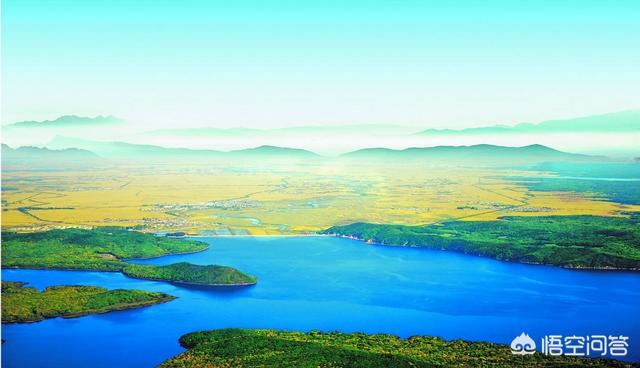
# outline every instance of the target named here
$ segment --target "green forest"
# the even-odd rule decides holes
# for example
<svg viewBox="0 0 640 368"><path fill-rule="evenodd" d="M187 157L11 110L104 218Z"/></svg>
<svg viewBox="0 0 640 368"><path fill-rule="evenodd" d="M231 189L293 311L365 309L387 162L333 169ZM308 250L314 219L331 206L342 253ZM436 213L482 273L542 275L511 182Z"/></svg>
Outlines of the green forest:
<svg viewBox="0 0 640 368"><path fill-rule="evenodd" d="M304 333L267 330L225 329L190 333L180 337L180 344L189 350L159 365L164 368L211 367L350 367L356 368L393 367L629 367L630 364L611 360L580 358L564 356L550 356L537 353L525 356L513 355L508 346L483 342L469 342L461 340L446 341L436 337L417 336L402 340L394 335L333 332L329 333L315 332Z"/></svg>
<svg viewBox="0 0 640 368"><path fill-rule="evenodd" d="M108 290L100 287L88 286L51 286L41 291L31 287L24 287L25 283L19 282L2 281L2 323L34 322L49 318L60 317L70 318L92 314L141 307L169 301L176 298L163 293L138 290L128 290L122 289Z"/></svg>
<svg viewBox="0 0 640 368"><path fill-rule="evenodd" d="M209 285L240 284L251 284L256 282L255 277L243 273L231 267L213 265L207 266L199 266L183 263L167 266L143 266L126 263L124 259L141 259L166 255L203 251L209 246L205 243L197 241L176 239L137 232L115 227L105 227L90 229L65 229L34 233L2 232L2 266L6 268L59 269L106 271L120 272L133 277L167 281Z"/></svg>
<svg viewBox="0 0 640 368"><path fill-rule="evenodd" d="M208 247L206 243L189 240L181 240L132 231L116 227L100 227L92 229L59 229L42 232L24 233L2 232L2 266L7 267L81 269L111 271L119 271L122 267L122 259L137 259L157 257L171 254L202 251Z"/></svg>
<svg viewBox="0 0 640 368"><path fill-rule="evenodd" d="M224 266L212 265L203 266L182 262L164 266L160 266L129 264L124 268L122 272L129 277L185 283L213 285L248 285L256 283L256 277L245 274L233 268Z"/></svg>
<svg viewBox="0 0 640 368"><path fill-rule="evenodd" d="M335 226L323 231L324 234L354 237L366 241L388 245L419 247L456 251L474 255L490 257L500 260L525 263L554 265L573 268L640 270L640 218L637 214L627 217L579 216L513 217L504 217L496 221L455 221L423 226L413 226L358 223L342 226Z"/></svg>

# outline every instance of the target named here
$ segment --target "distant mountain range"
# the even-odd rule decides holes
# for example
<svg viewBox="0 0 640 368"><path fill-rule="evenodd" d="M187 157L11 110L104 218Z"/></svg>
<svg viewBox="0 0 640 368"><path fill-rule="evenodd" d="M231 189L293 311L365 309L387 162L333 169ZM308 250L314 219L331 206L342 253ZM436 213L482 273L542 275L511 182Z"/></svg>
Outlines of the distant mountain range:
<svg viewBox="0 0 640 368"><path fill-rule="evenodd" d="M548 133L568 133L601 132L605 133L628 132L640 132L640 110L629 110L625 111L570 119L545 121L537 124L524 123L513 126L498 125L485 127L469 128L457 130L453 129L427 129L414 134L418 135L478 135L482 134L489 135L495 134Z"/></svg>
<svg viewBox="0 0 640 368"><path fill-rule="evenodd" d="M24 147L13 148L3 143L1 147L3 159L4 158L14 159L27 158L60 157L61 158L97 158L98 156L92 152L86 150L75 148L69 148L58 150L43 148L26 146Z"/></svg>
<svg viewBox="0 0 640 368"><path fill-rule="evenodd" d="M99 159L109 159L133 161L154 161L215 160L219 162L229 162L229 160L248 160L253 163L262 160L293 160L297 162L318 162L331 159L306 150L273 146L262 146L254 148L228 151L176 148L134 144L122 142L100 142L61 137L56 137L47 148L23 147L15 149L3 144L2 149L3 162L18 161L32 161L36 162L61 161L82 162ZM511 147L481 144L468 146L451 146L417 147L398 150L383 148L367 148L340 155L336 159L359 163L374 164L384 162L398 164L406 163L445 164L469 164L495 165L528 164L550 162L566 162L609 161L607 157L568 153L537 144L520 147Z"/></svg>
<svg viewBox="0 0 640 368"><path fill-rule="evenodd" d="M415 156L442 157L452 161L454 156L490 160L491 154L485 150L476 152L469 148L462 148L449 152L445 147L483 147L523 146L537 143L557 148L562 151L541 151L533 153L525 160L523 151L499 151L494 160L506 160L501 155L519 154L521 161L534 161L544 157L577 160L592 156L560 156L569 152L603 154L624 158L637 157L640 151L637 141L640 136L640 109L564 120L552 120L534 124L525 123L512 126L499 125L456 130L450 129L428 129L417 132L418 128L388 124L308 126L268 129L234 128L218 128L214 127L165 129L143 132L136 125L112 116L85 117L70 115L47 121L26 121L3 126L3 142L15 147L24 146L43 146L56 149L77 148L88 150L102 157L154 158L191 157L222 157L231 158L252 157L291 158L300 159L318 157L313 151L332 156L362 148L365 150L348 153L342 157L353 159L364 156L385 158L394 155L410 158ZM419 148L409 149L401 155L390 149L368 149L375 146L385 147L431 147L430 151L415 153ZM248 146L259 146L246 150L228 151ZM302 149L284 148L297 147Z"/></svg>
<svg viewBox="0 0 640 368"><path fill-rule="evenodd" d="M239 158L248 157L291 158L319 158L320 156L310 151L301 149L271 146L262 146L253 148L230 151L222 151L202 149L172 148L150 145L133 144L124 142L103 142L84 140L57 136L48 146L54 148L67 148L74 147L84 149L93 152L102 157L127 157L132 159L141 158L164 157L164 158L171 157L181 158L188 157L228 157Z"/></svg>
<svg viewBox="0 0 640 368"><path fill-rule="evenodd" d="M184 148L170 148L151 145L134 144L123 142L101 142L68 137L57 136L46 146L56 149L63 149L72 147L79 148L93 152L102 157L128 157L132 159L138 158L144 156L176 156L215 155L221 154L223 152L212 150L195 150Z"/></svg>
<svg viewBox="0 0 640 368"><path fill-rule="evenodd" d="M40 169L47 168L45 169L68 167L80 167L93 166L99 162L100 158L90 151L74 148L55 150L45 148L31 147L26 147L12 148L6 144L2 144L1 153L2 151L2 166L3 170L19 167L22 170Z"/></svg>
<svg viewBox="0 0 640 368"><path fill-rule="evenodd" d="M399 162L422 160L427 163L478 163L489 164L493 163L502 164L506 162L519 163L535 163L557 161L603 161L606 157L576 154L564 152L541 145L532 145L521 147L510 147L482 144L469 146L442 146L418 148L409 148L401 150L382 148L371 148L358 150L341 155L339 159L375 162L386 161ZM202 158L239 159L248 158L253 160L258 159L274 159L318 160L324 158L308 150L271 146L262 146L254 148L230 151L224 151L177 148L167 148L158 146L133 144L121 142L102 142L88 141L71 138L58 137L48 146L55 148L65 148L74 147L93 152L102 157L137 159L160 158Z"/></svg>
<svg viewBox="0 0 640 368"><path fill-rule="evenodd" d="M144 136L193 136L240 137L274 135L308 135L331 134L351 134L364 133L373 135L380 134L393 134L400 135L404 134L425 135L478 134L533 133L582 132L640 132L640 110L628 110L624 111L562 120L551 120L538 123L523 123L511 126L505 125L497 125L482 127L459 129L427 129L416 132L417 128L407 126L388 124L332 125L299 126L269 129L237 128L219 128L213 127L193 128L163 129L139 133ZM54 120L36 121L24 121L6 125L5 128L39 128L100 126L124 123L126 121L110 115L105 116L87 117L72 115L65 115Z"/></svg>
<svg viewBox="0 0 640 368"><path fill-rule="evenodd" d="M207 127L197 128L163 129L141 133L137 136L150 137L209 137L232 138L287 136L311 136L334 135L349 135L366 133L372 135L387 135L391 134L396 135L411 134L415 132L417 128L405 126L386 124L367 124L359 125L355 125L297 126L284 128L264 129L242 128L223 128Z"/></svg>
<svg viewBox="0 0 640 368"><path fill-rule="evenodd" d="M72 115L65 115L54 120L34 121L24 121L6 125L5 128L49 128L72 127L86 127L93 126L91 127L99 126L119 124L123 123L124 121L111 115L105 116L100 115L95 117L87 117Z"/></svg>
<svg viewBox="0 0 640 368"><path fill-rule="evenodd" d="M468 146L442 146L418 148L409 148L401 150L396 150L384 148L371 148L359 150L342 155L341 158L376 161L387 161L404 162L408 160L422 160L433 163L476 163L480 162L485 164L510 162L517 163L530 163L552 161L596 161L605 160L605 157L576 154L559 151L546 146L536 144L520 147L511 147L481 144Z"/></svg>

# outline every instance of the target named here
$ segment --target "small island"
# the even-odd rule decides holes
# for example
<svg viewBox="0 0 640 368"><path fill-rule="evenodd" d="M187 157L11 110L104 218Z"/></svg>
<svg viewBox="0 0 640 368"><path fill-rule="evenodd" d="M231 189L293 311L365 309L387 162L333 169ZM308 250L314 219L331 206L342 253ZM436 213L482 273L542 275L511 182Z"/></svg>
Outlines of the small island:
<svg viewBox="0 0 640 368"><path fill-rule="evenodd" d="M521 216L503 217L495 221L454 221L422 226L415 226L361 223L332 227L325 230L321 234L342 236L379 244L455 251L468 254L489 257L499 260L533 264L545 264L577 269L627 270L640 271L640 214L634 213L626 217L584 216L556 216L534 217Z"/></svg>
<svg viewBox="0 0 640 368"><path fill-rule="evenodd" d="M166 302L176 298L163 293L138 290L130 290L122 289L108 290L100 287L88 286L52 286L40 291L32 287L24 287L25 283L21 282L2 281L2 323L20 323L35 322L54 317L70 318L121 310L143 307Z"/></svg>
<svg viewBox="0 0 640 368"><path fill-rule="evenodd" d="M446 341L437 337L419 336L403 339L393 335L383 334L345 333L335 332L325 333L312 331L308 333L271 330L223 329L190 333L180 337L180 345L189 350L161 363L161 368L215 367L351 367L358 368L393 367L571 367L629 367L630 364L614 360L584 358L565 356L550 356L539 353L524 356L511 354L510 346L484 342L471 342L460 340Z"/></svg>
<svg viewBox="0 0 640 368"><path fill-rule="evenodd" d="M255 284L257 280L254 276L248 275L230 267L215 265L209 265L203 266L182 262L164 266L130 264L125 267L122 272L127 276L134 278L168 281L173 283L195 285L218 286L245 286Z"/></svg>
<svg viewBox="0 0 640 368"><path fill-rule="evenodd" d="M80 270L119 272L131 277L196 285L235 286L251 285L256 283L256 278L230 267L215 265L200 266L187 263L179 263L167 266L137 265L125 262L126 259L145 259L168 255L192 253L202 251L208 248L208 244L204 242L147 234L116 227L100 227L91 229L59 229L33 233L2 232L2 267L9 268Z"/></svg>

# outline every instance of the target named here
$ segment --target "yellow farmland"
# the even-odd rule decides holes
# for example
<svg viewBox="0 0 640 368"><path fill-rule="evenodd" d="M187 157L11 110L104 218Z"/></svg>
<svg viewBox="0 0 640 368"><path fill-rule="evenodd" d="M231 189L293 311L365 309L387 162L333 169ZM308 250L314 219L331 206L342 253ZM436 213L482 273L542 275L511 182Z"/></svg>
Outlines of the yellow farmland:
<svg viewBox="0 0 640 368"><path fill-rule="evenodd" d="M2 212L3 229L34 230L74 226L140 226L150 231L186 231L192 233L231 234L301 234L318 231L333 225L360 221L399 224L424 224L456 219L467 220L492 220L505 215L529 216L591 214L616 216L625 211L639 211L640 207L591 198L587 195L567 192L537 192L504 177L533 174L507 170L417 166L371 166L326 163L318 165L238 168L229 166L196 164L162 168L131 165L91 171L62 172L58 171L15 171L3 173Z"/></svg>

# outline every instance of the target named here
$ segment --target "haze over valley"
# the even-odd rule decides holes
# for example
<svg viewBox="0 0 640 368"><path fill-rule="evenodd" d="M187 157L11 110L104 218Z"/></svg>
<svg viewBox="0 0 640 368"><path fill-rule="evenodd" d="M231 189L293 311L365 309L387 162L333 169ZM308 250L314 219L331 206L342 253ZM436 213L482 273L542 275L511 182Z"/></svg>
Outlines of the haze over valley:
<svg viewBox="0 0 640 368"><path fill-rule="evenodd" d="M259 147L265 145L306 149L327 156L334 156L365 148L383 148L402 149L413 147L453 146L487 144L506 146L521 146L540 144L570 152L628 158L640 155L637 143L640 139L640 110L626 110L619 112L568 119L507 125L498 125L460 129L442 129L396 124L370 124L297 126L270 129L244 128L189 127L151 130L133 121L129 121L112 116L85 117L73 115L62 116L53 120L17 122L3 125L3 142L13 147L30 146L53 148L79 148L84 145L81 141L93 140L105 142L113 141L173 148L184 148L228 151Z"/></svg>

